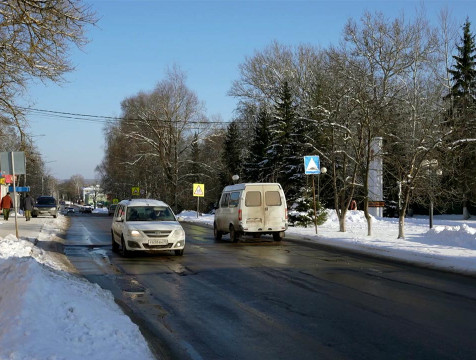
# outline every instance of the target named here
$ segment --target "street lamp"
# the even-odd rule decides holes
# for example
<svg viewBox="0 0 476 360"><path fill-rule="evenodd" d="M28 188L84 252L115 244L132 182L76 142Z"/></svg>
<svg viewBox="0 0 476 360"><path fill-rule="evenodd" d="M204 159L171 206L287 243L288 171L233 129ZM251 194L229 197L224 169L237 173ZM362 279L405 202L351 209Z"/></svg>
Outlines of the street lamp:
<svg viewBox="0 0 476 360"><path fill-rule="evenodd" d="M324 175L327 173L327 169L326 167L322 167L320 170L320 173L318 175L318 203L320 203L320 176L321 174Z"/></svg>
<svg viewBox="0 0 476 360"><path fill-rule="evenodd" d="M434 178L437 176L441 176L442 174L442 170L438 168L438 160L434 159L430 159L432 160L423 160L422 163L422 167L427 170L426 171L430 178L430 185L431 189L429 198L430 198L429 221L429 228L431 229L433 226L433 205L434 183Z"/></svg>

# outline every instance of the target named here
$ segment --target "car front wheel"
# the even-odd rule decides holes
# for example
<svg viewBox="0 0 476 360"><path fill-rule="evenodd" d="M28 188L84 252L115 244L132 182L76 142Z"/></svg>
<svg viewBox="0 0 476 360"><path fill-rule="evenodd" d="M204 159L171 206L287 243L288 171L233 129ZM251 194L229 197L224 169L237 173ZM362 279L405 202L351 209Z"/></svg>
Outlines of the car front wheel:
<svg viewBox="0 0 476 360"><path fill-rule="evenodd" d="M112 251L114 252L118 252L119 248L119 246L116 241L115 241L113 232L111 231L112 247Z"/></svg>
<svg viewBox="0 0 476 360"><path fill-rule="evenodd" d="M125 241L122 235L121 240L121 255L124 257L129 257L130 253L127 249L126 246Z"/></svg>

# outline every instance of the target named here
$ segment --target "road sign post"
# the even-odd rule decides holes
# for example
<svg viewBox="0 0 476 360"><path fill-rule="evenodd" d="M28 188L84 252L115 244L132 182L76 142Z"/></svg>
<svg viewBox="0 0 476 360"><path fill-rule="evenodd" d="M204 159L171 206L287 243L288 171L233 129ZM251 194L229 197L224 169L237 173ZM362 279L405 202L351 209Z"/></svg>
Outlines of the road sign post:
<svg viewBox="0 0 476 360"><path fill-rule="evenodd" d="M25 152L2 152L0 155L0 165L2 173L12 174L13 184L13 200L15 215L15 221L16 237L19 238L18 225L17 214L17 210L19 207L17 203L16 190L16 174L26 174L26 169Z"/></svg>
<svg viewBox="0 0 476 360"><path fill-rule="evenodd" d="M205 188L204 184L193 183L193 196L197 197L197 219L199 216L199 201L200 197L204 197L205 192Z"/></svg>
<svg viewBox="0 0 476 360"><path fill-rule="evenodd" d="M320 173L320 161L319 156L315 155L313 156L304 156L304 164L305 174L308 175L315 175L315 174L319 175ZM316 206L315 185L314 176L312 176L313 198L314 216L315 232L317 235L317 211Z"/></svg>

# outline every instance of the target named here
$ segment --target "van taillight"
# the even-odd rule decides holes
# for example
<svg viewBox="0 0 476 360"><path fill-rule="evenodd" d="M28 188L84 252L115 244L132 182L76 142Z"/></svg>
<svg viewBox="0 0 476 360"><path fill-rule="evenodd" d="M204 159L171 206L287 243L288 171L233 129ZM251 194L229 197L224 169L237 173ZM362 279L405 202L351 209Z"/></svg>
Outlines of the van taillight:
<svg viewBox="0 0 476 360"><path fill-rule="evenodd" d="M238 220L241 221L242 219L242 211L240 208L238 211Z"/></svg>
<svg viewBox="0 0 476 360"><path fill-rule="evenodd" d="M288 217L288 210L289 209L285 208L285 218L287 221Z"/></svg>

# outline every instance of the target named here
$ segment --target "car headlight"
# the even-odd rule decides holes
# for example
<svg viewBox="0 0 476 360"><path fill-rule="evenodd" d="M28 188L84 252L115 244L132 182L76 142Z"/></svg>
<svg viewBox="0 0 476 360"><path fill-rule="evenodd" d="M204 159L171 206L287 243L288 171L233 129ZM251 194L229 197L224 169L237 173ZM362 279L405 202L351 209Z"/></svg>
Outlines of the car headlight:
<svg viewBox="0 0 476 360"><path fill-rule="evenodd" d="M173 235L176 239L177 238L181 239L185 237L185 231L181 228L179 229L175 229Z"/></svg>
<svg viewBox="0 0 476 360"><path fill-rule="evenodd" d="M134 237L135 236L140 236L140 232L137 230L131 230L130 229L129 234Z"/></svg>

